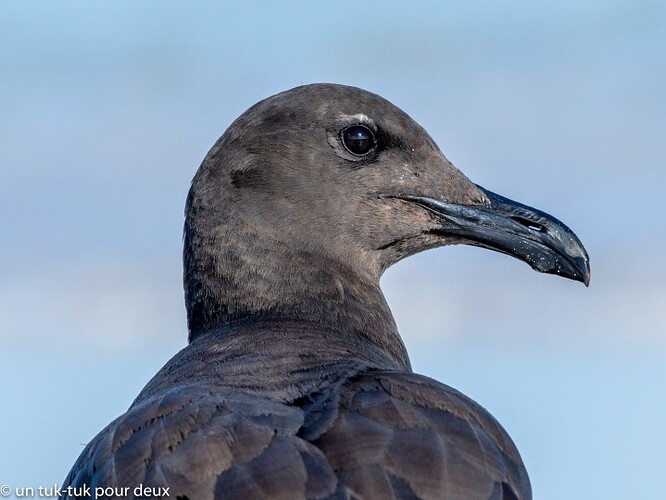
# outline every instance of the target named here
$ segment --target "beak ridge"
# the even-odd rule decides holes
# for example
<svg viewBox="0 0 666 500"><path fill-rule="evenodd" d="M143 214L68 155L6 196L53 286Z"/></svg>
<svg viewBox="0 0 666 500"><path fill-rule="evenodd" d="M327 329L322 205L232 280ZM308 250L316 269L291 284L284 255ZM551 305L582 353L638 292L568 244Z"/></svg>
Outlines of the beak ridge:
<svg viewBox="0 0 666 500"><path fill-rule="evenodd" d="M413 202L427 209L440 222L440 226L432 232L457 237L464 243L489 249L510 255L529 264L536 271L552 274L579 281L588 286L590 279L590 270L589 257L581 241L571 229L554 217L542 211L509 199L478 186L489 202L482 205L469 205L457 204L421 196L399 196L404 200Z"/></svg>

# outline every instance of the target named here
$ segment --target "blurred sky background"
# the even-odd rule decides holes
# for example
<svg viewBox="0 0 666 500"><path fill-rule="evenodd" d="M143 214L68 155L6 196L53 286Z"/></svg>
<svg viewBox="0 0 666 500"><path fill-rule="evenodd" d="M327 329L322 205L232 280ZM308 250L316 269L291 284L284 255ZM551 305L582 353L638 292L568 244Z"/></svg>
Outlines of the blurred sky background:
<svg viewBox="0 0 666 500"><path fill-rule="evenodd" d="M0 347L0 483L16 487L60 484L87 441L127 407L150 377L187 342L181 279L182 210L191 178L210 146L234 118L259 99L301 84L326 81L356 85L383 95L406 111L430 132L449 159L472 179L490 190L550 212L575 230L589 250L592 266L591 287L533 272L526 265L502 255L469 247L437 249L404 261L387 272L382 282L416 370L460 389L491 411L517 443L531 477L535 498L664 499L666 427L666 230L663 194L666 179L666 3L660 0L401 2L126 2L1 2L0 7Z"/></svg>

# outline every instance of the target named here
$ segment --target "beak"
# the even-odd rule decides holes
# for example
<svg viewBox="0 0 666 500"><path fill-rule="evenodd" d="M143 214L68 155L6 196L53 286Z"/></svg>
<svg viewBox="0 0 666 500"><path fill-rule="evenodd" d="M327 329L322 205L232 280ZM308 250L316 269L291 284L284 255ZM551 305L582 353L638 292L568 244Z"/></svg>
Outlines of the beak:
<svg viewBox="0 0 666 500"><path fill-rule="evenodd" d="M553 274L582 282L588 287L590 279L589 257L581 241L565 224L546 213L503 197L477 186L488 197L489 205L461 205L419 196L399 196L407 201L420 205L432 213L441 223L441 227L432 231L440 234L460 238L463 243L486 248L510 255L529 264L536 271Z"/></svg>

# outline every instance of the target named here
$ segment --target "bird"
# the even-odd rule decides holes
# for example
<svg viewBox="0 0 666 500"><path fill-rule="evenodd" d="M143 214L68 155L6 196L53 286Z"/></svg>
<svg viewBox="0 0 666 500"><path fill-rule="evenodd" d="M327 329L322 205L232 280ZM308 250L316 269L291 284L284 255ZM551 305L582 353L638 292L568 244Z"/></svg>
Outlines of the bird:
<svg viewBox="0 0 666 500"><path fill-rule="evenodd" d="M450 386L413 372L407 352L378 281L387 267L415 253L441 246L464 244L490 249L522 260L535 270L590 284L589 254L575 233L552 215L504 197L473 183L446 158L430 135L404 111L377 94L351 86L323 83L299 86L264 99L239 116L210 149L196 173L187 196L184 227L183 276L189 342L146 385L127 410L87 444L63 483L61 497L130 498L167 496L184 500L267 498L286 499L362 498L531 499L530 479L516 446L498 421L479 404Z"/></svg>

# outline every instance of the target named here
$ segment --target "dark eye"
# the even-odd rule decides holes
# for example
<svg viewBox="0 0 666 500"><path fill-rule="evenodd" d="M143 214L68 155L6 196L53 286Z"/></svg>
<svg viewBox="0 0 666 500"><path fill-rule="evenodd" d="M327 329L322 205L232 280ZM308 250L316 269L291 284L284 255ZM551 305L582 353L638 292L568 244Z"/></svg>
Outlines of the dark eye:
<svg viewBox="0 0 666 500"><path fill-rule="evenodd" d="M364 126L359 125L355 125L345 128L341 133L342 141L346 149L351 153L355 155L366 155L375 145L375 141L374 136L371 130Z"/></svg>

